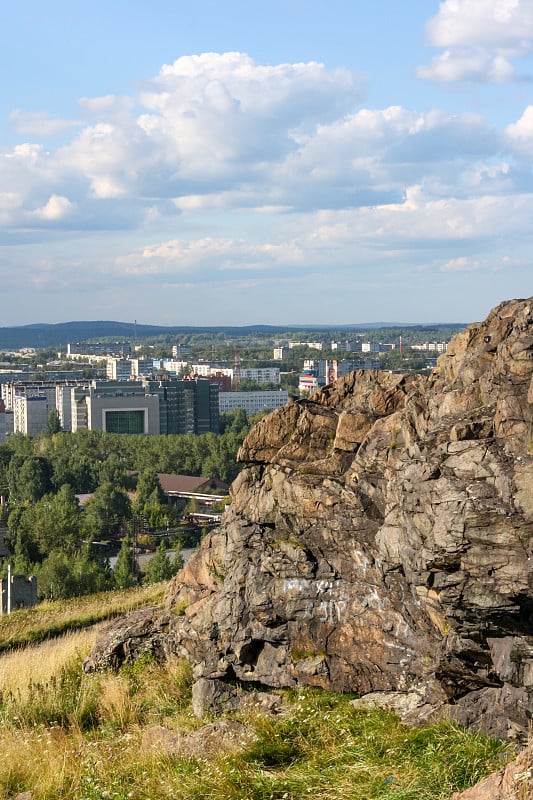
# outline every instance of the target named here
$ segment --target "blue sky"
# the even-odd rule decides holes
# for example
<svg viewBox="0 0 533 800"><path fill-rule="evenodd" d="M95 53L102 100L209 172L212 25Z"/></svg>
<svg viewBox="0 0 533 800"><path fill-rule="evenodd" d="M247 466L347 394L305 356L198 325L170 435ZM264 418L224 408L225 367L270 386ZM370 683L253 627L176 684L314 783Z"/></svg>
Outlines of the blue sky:
<svg viewBox="0 0 533 800"><path fill-rule="evenodd" d="M4 8L0 39L0 326L82 319L108 319L177 325L268 324L348 324L380 321L421 322L468 322L481 319L502 300L533 295L531 275L533 200L533 0L374 1L310 0L198 0L194 3L96 0L89 4L31 1Z"/></svg>

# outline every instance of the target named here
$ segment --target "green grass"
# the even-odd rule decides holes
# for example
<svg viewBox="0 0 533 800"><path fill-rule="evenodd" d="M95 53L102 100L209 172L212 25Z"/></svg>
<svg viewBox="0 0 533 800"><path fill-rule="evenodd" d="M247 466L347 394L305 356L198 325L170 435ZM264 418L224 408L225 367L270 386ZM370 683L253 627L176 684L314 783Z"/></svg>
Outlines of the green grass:
<svg viewBox="0 0 533 800"><path fill-rule="evenodd" d="M105 592L99 594L59 601L44 601L33 608L21 609L0 617L0 652L33 643L40 642L67 632L81 629L102 621L108 620L133 610L144 607L163 604L167 584L154 584L137 588Z"/></svg>

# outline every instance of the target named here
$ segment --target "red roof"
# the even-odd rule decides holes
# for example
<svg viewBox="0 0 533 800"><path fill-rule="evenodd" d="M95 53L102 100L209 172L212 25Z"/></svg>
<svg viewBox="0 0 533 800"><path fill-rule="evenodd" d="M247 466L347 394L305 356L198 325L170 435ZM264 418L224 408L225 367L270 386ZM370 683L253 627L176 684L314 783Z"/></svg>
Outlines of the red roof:
<svg viewBox="0 0 533 800"><path fill-rule="evenodd" d="M203 476L194 476L163 473L158 473L159 482L162 489L165 493L185 492L192 493L192 492L203 493L210 489L215 490L220 494L227 494L229 491L229 485L216 478L211 478Z"/></svg>

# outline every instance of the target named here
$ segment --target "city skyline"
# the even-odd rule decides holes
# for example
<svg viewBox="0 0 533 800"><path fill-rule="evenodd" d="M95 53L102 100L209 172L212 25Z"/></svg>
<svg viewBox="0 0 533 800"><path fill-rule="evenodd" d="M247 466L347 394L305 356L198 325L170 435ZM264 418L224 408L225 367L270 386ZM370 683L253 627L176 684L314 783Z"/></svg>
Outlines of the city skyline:
<svg viewBox="0 0 533 800"><path fill-rule="evenodd" d="M107 319L166 325L330 325L399 320L408 323L476 321L505 299L532 295L529 258L533 201L533 4L528 0L453 0L403 3L294 0L252 4L236 0L199 0L194 6L162 0L155 9L118 0L75 9L63 0L42 4L33 1L5 9L0 51L3 86L0 101L0 327L81 319Z"/></svg>

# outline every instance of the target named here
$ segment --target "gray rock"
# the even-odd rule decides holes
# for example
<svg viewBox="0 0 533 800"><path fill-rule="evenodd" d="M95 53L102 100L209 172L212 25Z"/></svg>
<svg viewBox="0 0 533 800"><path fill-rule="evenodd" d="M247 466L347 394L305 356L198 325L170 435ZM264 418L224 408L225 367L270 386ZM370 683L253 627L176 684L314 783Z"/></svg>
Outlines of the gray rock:
<svg viewBox="0 0 533 800"><path fill-rule="evenodd" d="M525 735L533 705L533 298L502 303L482 322L470 326L455 337L430 377L358 371L315 393L309 400L295 402L263 418L247 436L238 456L245 466L232 486L232 506L170 586L165 631L156 618L146 629L155 650L183 655L191 661L197 679L245 682L272 688L312 685L336 691L406 693L430 686L433 707L447 703L458 718L477 724L482 713L488 730L510 738ZM131 635L123 630L125 643L101 647L88 663L108 663L142 649L139 634Z"/></svg>

